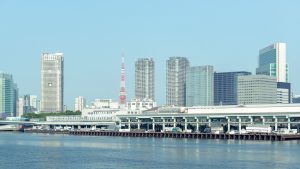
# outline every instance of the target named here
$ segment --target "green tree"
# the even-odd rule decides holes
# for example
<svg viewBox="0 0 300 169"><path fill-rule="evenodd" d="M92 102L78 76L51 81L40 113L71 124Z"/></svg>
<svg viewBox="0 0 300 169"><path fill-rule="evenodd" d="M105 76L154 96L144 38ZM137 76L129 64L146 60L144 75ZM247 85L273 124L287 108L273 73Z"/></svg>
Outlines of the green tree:
<svg viewBox="0 0 300 169"><path fill-rule="evenodd" d="M76 112L69 110L65 111L67 112L53 113L55 112L43 113L27 113L21 116L24 118L33 119L33 118L43 120L45 120L47 116L60 116L75 115L81 115L81 112L79 111L74 111Z"/></svg>

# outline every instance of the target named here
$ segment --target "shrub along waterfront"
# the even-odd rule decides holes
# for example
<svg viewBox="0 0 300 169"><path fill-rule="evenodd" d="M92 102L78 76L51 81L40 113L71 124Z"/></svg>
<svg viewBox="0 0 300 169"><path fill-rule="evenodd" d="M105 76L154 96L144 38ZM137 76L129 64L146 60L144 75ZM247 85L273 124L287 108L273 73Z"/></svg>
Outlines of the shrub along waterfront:
<svg viewBox="0 0 300 169"><path fill-rule="evenodd" d="M46 116L59 116L74 115L81 115L81 112L79 111L74 111L76 112L68 110L66 112L54 113L55 112L47 113L27 113L21 116L24 118L29 119L40 119L38 120L42 121L46 120Z"/></svg>

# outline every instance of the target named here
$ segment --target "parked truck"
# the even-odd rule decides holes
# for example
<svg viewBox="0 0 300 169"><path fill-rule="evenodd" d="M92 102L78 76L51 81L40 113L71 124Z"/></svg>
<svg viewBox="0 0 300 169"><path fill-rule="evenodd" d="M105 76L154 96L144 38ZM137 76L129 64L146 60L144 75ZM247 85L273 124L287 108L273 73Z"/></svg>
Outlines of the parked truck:
<svg viewBox="0 0 300 169"><path fill-rule="evenodd" d="M270 126L264 125L248 125L250 126L246 126L246 133L270 133L272 132L272 128Z"/></svg>
<svg viewBox="0 0 300 169"><path fill-rule="evenodd" d="M164 131L162 132L173 132L174 133L178 132L182 132L182 129L179 127L165 127Z"/></svg>

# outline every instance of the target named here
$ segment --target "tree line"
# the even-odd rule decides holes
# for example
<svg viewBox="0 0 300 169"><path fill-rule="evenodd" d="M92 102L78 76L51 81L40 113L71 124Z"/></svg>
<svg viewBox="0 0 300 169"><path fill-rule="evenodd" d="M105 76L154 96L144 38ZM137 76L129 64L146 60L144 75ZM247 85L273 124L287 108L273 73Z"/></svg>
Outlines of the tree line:
<svg viewBox="0 0 300 169"><path fill-rule="evenodd" d="M60 116L75 115L81 115L81 111L75 111L67 110L66 112L62 112L56 113L58 112L53 113L55 112L43 113L27 113L22 115L22 118L31 119L38 119L42 121L46 120L46 116Z"/></svg>

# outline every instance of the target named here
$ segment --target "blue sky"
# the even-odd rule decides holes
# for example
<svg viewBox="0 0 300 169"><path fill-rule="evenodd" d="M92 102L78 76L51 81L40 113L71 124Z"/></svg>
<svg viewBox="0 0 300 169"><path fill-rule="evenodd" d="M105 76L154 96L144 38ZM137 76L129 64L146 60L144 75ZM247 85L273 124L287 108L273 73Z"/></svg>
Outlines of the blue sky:
<svg viewBox="0 0 300 169"><path fill-rule="evenodd" d="M96 98L112 98L117 100L119 95L121 54L124 53L126 62L127 97L131 99L134 95L134 63L137 58L146 57L153 57L156 63L156 100L161 104L165 103L165 63L169 56L183 56L188 57L192 65L213 65L216 71L238 71L242 70L254 72L257 65L257 58L259 49L278 41L287 43L287 59L290 70L290 80L294 92L300 94L300 80L298 76L300 59L300 1L275 0L226 0L222 1L216 0L203 1L199 0L184 1L180 0L153 0L149 1L131 0L112 0L108 1L90 0L41 0L0 0L0 71L12 74L20 89L20 94L35 94L40 95L40 56L42 52L63 52L65 57L65 103L72 109L74 105L74 98L80 95L85 96L89 102Z"/></svg>

